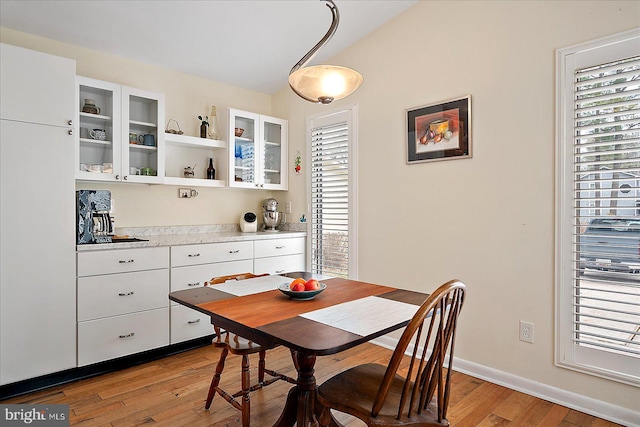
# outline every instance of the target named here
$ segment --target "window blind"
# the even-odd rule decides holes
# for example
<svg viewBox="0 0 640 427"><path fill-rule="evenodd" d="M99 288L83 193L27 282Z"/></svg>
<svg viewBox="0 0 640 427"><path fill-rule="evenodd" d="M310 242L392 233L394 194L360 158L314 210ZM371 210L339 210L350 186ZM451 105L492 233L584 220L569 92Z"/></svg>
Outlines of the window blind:
<svg viewBox="0 0 640 427"><path fill-rule="evenodd" d="M574 85L574 186L573 191L574 209L574 223L573 340L575 345L598 349L640 359L640 91L640 56L576 70Z"/></svg>
<svg viewBox="0 0 640 427"><path fill-rule="evenodd" d="M349 133L349 127L347 122L342 122L316 127L311 130L311 188L310 192L311 200L311 272L345 278L349 276L349 151L348 147Z"/></svg>

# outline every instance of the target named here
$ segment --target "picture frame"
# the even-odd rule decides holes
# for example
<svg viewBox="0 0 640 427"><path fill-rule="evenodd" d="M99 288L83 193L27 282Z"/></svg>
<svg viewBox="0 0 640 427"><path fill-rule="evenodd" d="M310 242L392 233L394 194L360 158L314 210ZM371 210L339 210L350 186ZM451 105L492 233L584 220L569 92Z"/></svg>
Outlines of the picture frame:
<svg viewBox="0 0 640 427"><path fill-rule="evenodd" d="M471 129L471 94L462 97L409 109L406 110L407 128L407 164L466 158L472 158Z"/></svg>

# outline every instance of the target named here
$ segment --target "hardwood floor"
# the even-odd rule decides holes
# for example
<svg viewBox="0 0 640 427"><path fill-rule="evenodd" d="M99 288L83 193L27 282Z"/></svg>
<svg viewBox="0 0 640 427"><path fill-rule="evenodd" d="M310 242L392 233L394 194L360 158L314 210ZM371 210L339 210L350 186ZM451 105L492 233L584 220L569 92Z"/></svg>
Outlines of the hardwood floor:
<svg viewBox="0 0 640 427"><path fill-rule="evenodd" d="M156 424L164 426L211 426L228 427L241 426L239 412L217 395L209 412L204 409L204 402L219 353L218 349L204 347L120 371L6 400L0 402L4 404L69 404L70 426L136 426L146 424ZM593 427L618 426L613 423L469 376L455 372L448 417L452 426L532 426ZM350 350L331 356L318 357L316 368L317 383L355 364L375 361L386 364L392 351L370 344L365 344ZM278 418L290 384L280 381L251 394L251 422L254 427L271 426ZM220 384L229 392L238 391L240 382L240 358L229 355ZM294 372L289 352L286 348L277 348L267 354L267 367L290 374ZM364 426L361 422L343 414L336 417L348 427ZM251 359L251 378L255 381L257 360Z"/></svg>

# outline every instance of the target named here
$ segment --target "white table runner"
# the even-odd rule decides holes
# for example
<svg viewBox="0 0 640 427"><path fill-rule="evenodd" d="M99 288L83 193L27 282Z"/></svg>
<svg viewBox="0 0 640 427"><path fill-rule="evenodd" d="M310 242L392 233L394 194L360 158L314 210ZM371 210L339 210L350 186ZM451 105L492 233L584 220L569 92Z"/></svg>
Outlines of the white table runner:
<svg viewBox="0 0 640 427"><path fill-rule="evenodd" d="M224 283L212 286L212 288L226 292L236 296L244 296L274 290L281 284L293 280L277 275L268 275L270 276L265 276L242 280L231 280Z"/></svg>
<svg viewBox="0 0 640 427"><path fill-rule="evenodd" d="M418 310L419 306L376 296L371 296L302 314L299 316L353 333L364 336L411 319Z"/></svg>

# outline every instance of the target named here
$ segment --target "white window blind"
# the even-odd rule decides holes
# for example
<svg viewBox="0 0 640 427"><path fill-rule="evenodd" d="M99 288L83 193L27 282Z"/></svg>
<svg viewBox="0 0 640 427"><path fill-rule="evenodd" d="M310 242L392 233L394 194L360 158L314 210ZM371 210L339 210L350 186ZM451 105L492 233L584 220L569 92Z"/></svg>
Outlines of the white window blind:
<svg viewBox="0 0 640 427"><path fill-rule="evenodd" d="M607 350L639 358L640 365L640 243L640 195L639 191L640 171L640 57L633 58L576 70L574 87L575 107L575 239L576 243L575 262L577 273L574 285L573 329L575 344Z"/></svg>
<svg viewBox="0 0 640 427"><path fill-rule="evenodd" d="M558 134L557 223L556 322L557 332L556 361L558 365L636 385L640 383L640 31L631 31L558 51Z"/></svg>
<svg viewBox="0 0 640 427"><path fill-rule="evenodd" d="M312 272L325 274L338 277L349 277L349 131L349 126L347 121L312 128L311 133L311 266Z"/></svg>

